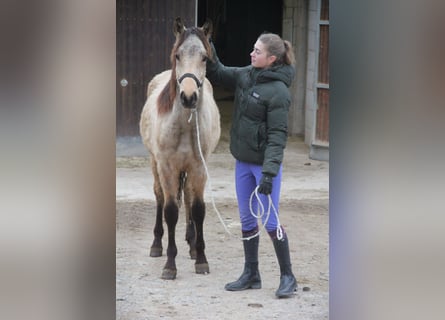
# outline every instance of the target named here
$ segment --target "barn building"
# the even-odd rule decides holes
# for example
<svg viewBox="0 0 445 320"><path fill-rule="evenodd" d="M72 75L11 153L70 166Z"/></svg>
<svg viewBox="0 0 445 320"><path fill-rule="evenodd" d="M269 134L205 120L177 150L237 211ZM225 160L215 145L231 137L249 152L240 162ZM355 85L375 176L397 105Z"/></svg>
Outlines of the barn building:
<svg viewBox="0 0 445 320"><path fill-rule="evenodd" d="M174 40L172 29L174 19L180 15L188 26L201 26L207 17L214 23L214 42L220 58L226 66L244 66L250 63L249 53L259 34L265 31L277 33L293 44L297 63L297 75L292 86L292 104L289 116L289 134L302 136L310 149L309 158L328 161L329 154L329 0L145 0L116 0L116 41L117 45L116 68L116 133L118 137L140 135L138 126L141 111L145 101L147 84L154 75L170 67L169 56Z"/></svg>

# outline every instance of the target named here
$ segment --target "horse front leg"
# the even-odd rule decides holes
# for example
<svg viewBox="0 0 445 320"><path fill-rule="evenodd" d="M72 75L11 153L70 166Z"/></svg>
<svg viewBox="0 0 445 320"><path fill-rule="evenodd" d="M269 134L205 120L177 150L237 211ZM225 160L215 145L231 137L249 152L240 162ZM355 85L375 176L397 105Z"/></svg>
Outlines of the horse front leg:
<svg viewBox="0 0 445 320"><path fill-rule="evenodd" d="M163 193L160 185L159 178L156 167L156 162L152 159L152 169L154 177L154 191L156 199L156 220L155 225L153 230L154 238L152 245L150 249L150 257L158 257L162 256L163 247L162 246L162 239L164 232L162 214L163 216L164 198Z"/></svg>
<svg viewBox="0 0 445 320"><path fill-rule="evenodd" d="M203 233L203 224L205 216L205 204L202 198L195 198L192 207L191 211L192 219L194 223L196 231L196 251L195 272L199 274L204 274L209 273L209 267L208 262L205 255L205 245Z"/></svg>
<svg viewBox="0 0 445 320"><path fill-rule="evenodd" d="M166 203L164 210L164 216L167 224L168 232L167 262L164 267L161 278L168 280L172 280L176 278L177 271L176 267L175 260L177 253L177 249L175 241L175 230L178 219L179 208L176 202L173 198L169 198Z"/></svg>
<svg viewBox="0 0 445 320"><path fill-rule="evenodd" d="M156 218L155 226L153 230L154 238L150 250L150 257L158 257L162 256L163 247L162 246L162 238L164 233L162 216L163 210L163 201L161 201L157 199Z"/></svg>

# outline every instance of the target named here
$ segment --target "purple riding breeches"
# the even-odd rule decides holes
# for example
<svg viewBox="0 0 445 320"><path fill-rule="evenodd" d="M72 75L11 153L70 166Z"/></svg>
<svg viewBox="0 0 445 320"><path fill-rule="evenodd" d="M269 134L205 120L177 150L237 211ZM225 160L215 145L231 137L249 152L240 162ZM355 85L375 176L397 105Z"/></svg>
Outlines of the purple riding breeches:
<svg viewBox="0 0 445 320"><path fill-rule="evenodd" d="M236 186L236 190L242 231L246 232L255 229L258 225L258 220L251 214L249 205L251 194L259 183L262 176L262 166L260 165L252 164L236 160L235 172ZM282 174L282 167L281 165L277 176L273 178L273 184L271 196L273 205L278 213L279 211L279 202ZM276 230L278 225L274 210L271 207L269 218L265 227L268 232ZM258 193L258 194L266 212L269 207L269 201L268 196ZM258 203L257 198L253 195L252 204L252 209L256 215L258 212ZM262 218L262 222L264 226L267 216L265 213Z"/></svg>

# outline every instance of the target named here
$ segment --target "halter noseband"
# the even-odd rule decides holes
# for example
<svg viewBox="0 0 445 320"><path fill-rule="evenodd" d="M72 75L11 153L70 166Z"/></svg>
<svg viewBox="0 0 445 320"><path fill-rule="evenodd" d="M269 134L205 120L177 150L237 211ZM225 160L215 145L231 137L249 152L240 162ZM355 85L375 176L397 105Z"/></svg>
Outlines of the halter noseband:
<svg viewBox="0 0 445 320"><path fill-rule="evenodd" d="M190 73L187 73L183 74L178 80L179 85L184 79L188 77L193 79L196 83L198 88L200 88L202 86L202 82L199 81L199 80L194 74Z"/></svg>

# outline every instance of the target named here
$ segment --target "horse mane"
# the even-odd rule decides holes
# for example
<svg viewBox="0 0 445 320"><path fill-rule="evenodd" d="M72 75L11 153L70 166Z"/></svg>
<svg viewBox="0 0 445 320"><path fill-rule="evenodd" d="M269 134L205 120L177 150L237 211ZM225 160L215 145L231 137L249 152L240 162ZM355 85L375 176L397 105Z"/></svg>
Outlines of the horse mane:
<svg viewBox="0 0 445 320"><path fill-rule="evenodd" d="M178 48L182 45L186 38L192 34L196 34L203 44L206 50L207 57L212 57L212 50L209 42L206 36L200 28L192 27L187 29L178 36L172 49L170 57L171 65L171 77L169 81L165 86L159 96L157 101L158 107L158 113L161 115L168 113L172 110L174 101L177 93L177 79L175 69L176 71L176 55Z"/></svg>

